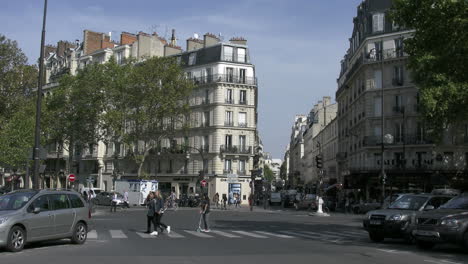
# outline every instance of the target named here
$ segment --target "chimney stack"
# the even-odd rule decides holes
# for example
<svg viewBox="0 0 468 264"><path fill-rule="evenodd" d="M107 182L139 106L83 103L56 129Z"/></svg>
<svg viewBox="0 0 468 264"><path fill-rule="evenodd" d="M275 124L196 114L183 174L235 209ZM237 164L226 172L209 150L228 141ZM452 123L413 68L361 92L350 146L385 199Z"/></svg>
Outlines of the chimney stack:
<svg viewBox="0 0 468 264"><path fill-rule="evenodd" d="M220 40L216 35L210 33L206 33L204 36L204 47L212 46L217 44L221 41Z"/></svg>
<svg viewBox="0 0 468 264"><path fill-rule="evenodd" d="M170 41L171 45L175 46L177 45L176 41L177 43L175 35L175 29L172 29L171 43Z"/></svg>

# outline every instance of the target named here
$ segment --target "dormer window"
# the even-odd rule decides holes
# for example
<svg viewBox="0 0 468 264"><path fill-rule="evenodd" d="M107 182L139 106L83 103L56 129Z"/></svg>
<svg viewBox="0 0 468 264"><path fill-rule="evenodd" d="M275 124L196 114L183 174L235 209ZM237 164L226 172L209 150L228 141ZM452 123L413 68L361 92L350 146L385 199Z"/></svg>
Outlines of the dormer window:
<svg viewBox="0 0 468 264"><path fill-rule="evenodd" d="M233 47L225 46L224 47L224 60L227 61L233 61Z"/></svg>
<svg viewBox="0 0 468 264"><path fill-rule="evenodd" d="M378 13L373 15L372 25L373 27L373 33L378 32L383 32L384 30L384 14L382 13Z"/></svg>
<svg viewBox="0 0 468 264"><path fill-rule="evenodd" d="M195 65L196 61L196 52L193 53L192 52L189 56L189 60L188 63L189 67L191 65Z"/></svg>

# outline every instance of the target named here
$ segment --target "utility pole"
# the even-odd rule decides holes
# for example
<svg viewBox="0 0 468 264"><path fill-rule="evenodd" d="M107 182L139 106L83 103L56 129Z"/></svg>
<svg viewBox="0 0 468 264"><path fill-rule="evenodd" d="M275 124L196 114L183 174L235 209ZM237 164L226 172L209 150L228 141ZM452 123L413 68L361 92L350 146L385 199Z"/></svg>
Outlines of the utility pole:
<svg viewBox="0 0 468 264"><path fill-rule="evenodd" d="M47 0L44 0L44 9L42 30L41 43L40 49L39 68L39 72L37 92L36 115L35 138L35 143L33 152L34 164L33 185L33 189L39 189L39 166L40 158L39 160L40 142L40 134L41 130L40 126L41 114L42 89L43 83L44 69L44 62L43 64L44 56L45 30L47 9Z"/></svg>
<svg viewBox="0 0 468 264"><path fill-rule="evenodd" d="M385 183L386 179L384 163L384 131L385 127L384 122L384 79L383 50L383 39L380 43L380 48L378 52L376 54L379 56L376 58L380 60L381 80L381 113L381 168L382 190L382 204L385 198Z"/></svg>

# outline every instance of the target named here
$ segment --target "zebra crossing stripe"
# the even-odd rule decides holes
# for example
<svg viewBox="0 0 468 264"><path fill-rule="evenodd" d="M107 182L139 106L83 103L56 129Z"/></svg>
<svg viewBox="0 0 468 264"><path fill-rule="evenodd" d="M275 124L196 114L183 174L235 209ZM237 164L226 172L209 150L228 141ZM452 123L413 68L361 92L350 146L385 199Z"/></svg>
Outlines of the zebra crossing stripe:
<svg viewBox="0 0 468 264"><path fill-rule="evenodd" d="M341 236L353 238L357 238L356 235L349 234L336 232L330 231L324 231L324 233L325 233L337 236Z"/></svg>
<svg viewBox="0 0 468 264"><path fill-rule="evenodd" d="M196 232L198 231L183 230L186 232L192 235L203 238L212 238L214 237L206 234L207 233Z"/></svg>
<svg viewBox="0 0 468 264"><path fill-rule="evenodd" d="M282 238L293 238L295 237L291 236L279 234L263 231L255 231L253 232L257 233L270 236Z"/></svg>
<svg viewBox="0 0 468 264"><path fill-rule="evenodd" d="M156 236L152 236L149 234L140 232L136 232L136 234L143 238L153 238Z"/></svg>
<svg viewBox="0 0 468 264"><path fill-rule="evenodd" d="M352 235L361 236L365 236L367 235L367 231L360 232L354 231L343 231L343 233L352 234Z"/></svg>
<svg viewBox="0 0 468 264"><path fill-rule="evenodd" d="M168 237L173 238L182 238L186 237L173 231L172 231L168 234L167 235Z"/></svg>
<svg viewBox="0 0 468 264"><path fill-rule="evenodd" d="M240 238L240 236L232 234L217 230L212 230L211 232L216 234L222 236L230 238Z"/></svg>
<svg viewBox="0 0 468 264"><path fill-rule="evenodd" d="M325 234L316 232L308 231L304 231L304 233L318 236L323 237L334 238L338 238L341 237L337 235Z"/></svg>
<svg viewBox="0 0 468 264"><path fill-rule="evenodd" d="M256 238L268 238L268 237L260 235L253 233L242 231L232 231L232 232L246 236Z"/></svg>
<svg viewBox="0 0 468 264"><path fill-rule="evenodd" d="M320 237L304 234L300 233L291 231L279 231L282 233L288 234L293 236L297 236L310 239L317 239Z"/></svg>
<svg viewBox="0 0 468 264"><path fill-rule="evenodd" d="M96 239L98 238L97 233L97 231L96 230L92 230L88 232L87 237L89 239Z"/></svg>
<svg viewBox="0 0 468 264"><path fill-rule="evenodd" d="M120 230L110 230L110 234L112 238L129 238Z"/></svg>

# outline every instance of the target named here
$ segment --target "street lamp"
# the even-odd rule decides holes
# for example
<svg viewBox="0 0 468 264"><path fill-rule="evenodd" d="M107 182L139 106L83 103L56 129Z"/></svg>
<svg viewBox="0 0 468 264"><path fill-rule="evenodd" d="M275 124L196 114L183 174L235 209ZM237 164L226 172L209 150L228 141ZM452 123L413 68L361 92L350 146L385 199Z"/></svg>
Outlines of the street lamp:
<svg viewBox="0 0 468 264"><path fill-rule="evenodd" d="M116 152L114 155L114 168L112 173L113 183L113 188L112 188L115 192L115 181L118 179L119 175L119 169L118 162L119 154Z"/></svg>
<svg viewBox="0 0 468 264"><path fill-rule="evenodd" d="M384 202L385 198L385 189L386 179L384 163L384 145L387 144L392 144L394 139L392 135L390 134L386 134L384 137L382 132L381 152L381 170L382 188L382 203Z"/></svg>

